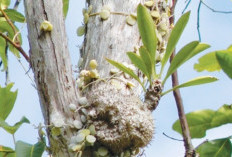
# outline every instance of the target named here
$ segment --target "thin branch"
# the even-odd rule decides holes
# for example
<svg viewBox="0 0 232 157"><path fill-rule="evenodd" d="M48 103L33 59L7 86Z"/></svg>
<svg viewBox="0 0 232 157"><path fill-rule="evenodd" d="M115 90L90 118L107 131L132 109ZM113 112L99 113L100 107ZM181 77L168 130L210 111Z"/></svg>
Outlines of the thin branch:
<svg viewBox="0 0 232 157"><path fill-rule="evenodd" d="M11 44L23 55L26 60L30 63L30 59L28 55L26 53L22 48L21 46L15 43L8 37L1 32L0 33L1 38L2 37Z"/></svg>
<svg viewBox="0 0 232 157"><path fill-rule="evenodd" d="M185 7L182 12L183 15L184 13L188 7L191 2L191 0L188 0L188 3L186 0L187 3Z"/></svg>
<svg viewBox="0 0 232 157"><path fill-rule="evenodd" d="M232 11L222 11L216 10L211 7L208 5L202 0L199 1L204 5L210 10L213 12L217 13L230 14L232 13Z"/></svg>
<svg viewBox="0 0 232 157"><path fill-rule="evenodd" d="M15 10L17 10L19 5L21 1L22 0L16 0L16 1L13 8Z"/></svg>
<svg viewBox="0 0 232 157"><path fill-rule="evenodd" d="M7 65L6 69L5 74L6 81L5 82L6 87L7 85L10 81L9 76L9 69ZM5 55L8 61L8 51L9 45L8 47L8 42L6 42L5 51Z"/></svg>
<svg viewBox="0 0 232 157"><path fill-rule="evenodd" d="M183 140L181 139L177 139L170 136L163 132L163 135L173 140L178 141L182 141L183 143Z"/></svg>
<svg viewBox="0 0 232 157"><path fill-rule="evenodd" d="M201 41L201 37L200 28L200 12L202 1L200 1L198 6L197 17L197 28L199 41Z"/></svg>
<svg viewBox="0 0 232 157"><path fill-rule="evenodd" d="M15 35L17 32L17 31L14 25L11 21L7 15L1 8L0 6L0 10L7 22L11 27L13 30Z"/></svg>
<svg viewBox="0 0 232 157"><path fill-rule="evenodd" d="M181 126L183 137L185 149L185 157L195 157L195 151L191 141L191 138L189 129L187 121L185 114L182 100L181 95L179 89L177 89L173 91L174 96L176 103L178 111L179 118ZM179 85L178 77L177 72L174 72L172 75L172 86L174 87L178 85ZM170 58L170 62L172 61L175 55L175 49ZM175 5L171 8L171 14L174 14ZM174 17L170 18L170 23L173 24L174 22ZM176 0L173 0L173 4L177 4L176 3Z"/></svg>

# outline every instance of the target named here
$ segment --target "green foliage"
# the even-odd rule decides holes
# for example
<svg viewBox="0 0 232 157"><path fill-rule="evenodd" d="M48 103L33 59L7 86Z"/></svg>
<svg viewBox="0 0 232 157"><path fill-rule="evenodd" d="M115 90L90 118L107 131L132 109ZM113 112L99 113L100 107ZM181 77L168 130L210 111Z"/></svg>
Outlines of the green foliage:
<svg viewBox="0 0 232 157"><path fill-rule="evenodd" d="M232 79L232 53L231 53L232 51L230 51L226 53L220 52L221 51L217 52L216 53L216 57L218 62L222 69L228 76L229 77Z"/></svg>
<svg viewBox="0 0 232 157"><path fill-rule="evenodd" d="M25 22L25 18L24 15L23 15L15 10L13 9L5 9L4 11L7 15L11 21L16 22L24 23Z"/></svg>
<svg viewBox="0 0 232 157"><path fill-rule="evenodd" d="M171 55L175 48L184 29L187 24L188 20L189 20L190 12L188 12L181 16L181 17L177 22L174 27L170 35L167 46L166 51L161 63L162 63L161 72L162 73L164 67Z"/></svg>
<svg viewBox="0 0 232 157"><path fill-rule="evenodd" d="M6 8L10 5L11 1L12 0L0 0L0 7L4 9L5 8Z"/></svg>
<svg viewBox="0 0 232 157"><path fill-rule="evenodd" d="M16 123L12 126L10 125L1 118L0 119L0 127L1 127L6 131L11 134L14 134L19 128L23 123L30 123L30 122L26 117L22 117L22 119L18 122Z"/></svg>
<svg viewBox="0 0 232 157"><path fill-rule="evenodd" d="M69 0L63 0L63 11L64 17L66 17L68 12L69 4Z"/></svg>
<svg viewBox="0 0 232 157"><path fill-rule="evenodd" d="M223 50L211 52L206 54L198 59L198 64L197 62L194 66L194 69L199 72L200 72L205 70L210 72L217 71L221 70L221 66L220 66L218 61L216 57L216 52L221 53L232 54L232 45L228 47L227 50Z"/></svg>
<svg viewBox="0 0 232 157"><path fill-rule="evenodd" d="M206 131L213 128L229 123L232 123L232 106L230 105L224 105L216 111L207 109L208 110L204 110L196 111L186 114L186 116L188 123L190 131L191 137L194 138L201 138L205 136L206 135ZM182 134L182 133L179 120L177 120L173 125L173 129L179 133Z"/></svg>
<svg viewBox="0 0 232 157"><path fill-rule="evenodd" d="M188 60L190 59L197 54L210 47L209 45L205 44L201 44L197 41L192 41L194 42L191 42L182 48L173 59L168 70L164 80L163 83L165 83L165 82L169 76L177 70L177 68L178 68L184 63Z"/></svg>
<svg viewBox="0 0 232 157"><path fill-rule="evenodd" d="M5 71L7 67L8 62L7 59L5 52L6 43L5 39L4 39L0 37L0 57L3 64L3 71Z"/></svg>
<svg viewBox="0 0 232 157"><path fill-rule="evenodd" d="M198 41L195 41L191 42L183 47L177 54L173 59L168 70L163 82L164 84L165 82L170 75L176 71L179 66L183 64L188 57L196 47L199 43Z"/></svg>
<svg viewBox="0 0 232 157"><path fill-rule="evenodd" d="M15 155L15 151L12 149L11 148L0 145L0 157L13 157L17 156Z"/></svg>
<svg viewBox="0 0 232 157"><path fill-rule="evenodd" d="M7 33L9 38L12 40L15 39L15 35L13 30L9 24L5 21L0 21L1 25L0 23L0 32L3 33ZM10 47L10 51L13 52L14 55L19 58L20 56L18 51L14 46L10 44L9 47ZM20 44L22 44L22 39L21 34L18 34L18 36ZM18 31L17 27L15 25L15 27L17 30ZM0 47L2 46L1 44Z"/></svg>
<svg viewBox="0 0 232 157"><path fill-rule="evenodd" d="M0 118L3 120L5 120L8 116L12 110L16 99L17 97L17 91L13 92L11 92L11 89L13 85L13 83L8 84L6 87L2 88L0 85Z"/></svg>
<svg viewBox="0 0 232 157"><path fill-rule="evenodd" d="M137 69L140 69L146 76L150 76L149 75L148 70L145 63L141 57L135 53L133 52L127 52L127 54L133 64L137 67L139 68ZM147 77L149 78L151 77Z"/></svg>
<svg viewBox="0 0 232 157"><path fill-rule="evenodd" d="M146 67L148 74L147 76L149 81L150 81L151 84L152 78L154 75L154 67L155 67L154 63L155 65L154 61L151 60L151 57L149 53L145 47L143 46L142 45L139 49L139 53L143 61L146 66Z"/></svg>
<svg viewBox="0 0 232 157"><path fill-rule="evenodd" d="M138 26L141 38L144 45L150 54L151 58L151 61L155 63L155 59L157 43L157 39L155 31L155 26L152 18L146 7L142 6L144 5L139 4L137 10L137 18Z"/></svg>
<svg viewBox="0 0 232 157"><path fill-rule="evenodd" d="M139 82L145 91L145 87L144 86L137 75L130 69L122 64L106 58L106 59L109 63L113 65L122 71L126 73Z"/></svg>
<svg viewBox="0 0 232 157"><path fill-rule="evenodd" d="M41 157L45 149L45 144L42 142L37 142L37 143L33 145L20 141L19 140L16 144L16 153L17 157Z"/></svg>
<svg viewBox="0 0 232 157"><path fill-rule="evenodd" d="M198 77L188 81L184 83L174 87L174 88L171 89L161 94L162 95L164 95L174 90L181 88L192 86L204 84L214 82L218 80L217 78L210 76L205 76L201 77Z"/></svg>
<svg viewBox="0 0 232 157"><path fill-rule="evenodd" d="M199 72L206 70L210 72L217 71L219 71L221 68L217 61L216 56L216 52L211 52L209 53L208 53L198 59L198 62L200 63L196 63L194 66L194 69Z"/></svg>
<svg viewBox="0 0 232 157"><path fill-rule="evenodd" d="M231 157L232 153L232 145L230 139L231 138L224 138L222 139L218 139L210 141L207 141L197 147L196 151L198 152L201 157Z"/></svg>

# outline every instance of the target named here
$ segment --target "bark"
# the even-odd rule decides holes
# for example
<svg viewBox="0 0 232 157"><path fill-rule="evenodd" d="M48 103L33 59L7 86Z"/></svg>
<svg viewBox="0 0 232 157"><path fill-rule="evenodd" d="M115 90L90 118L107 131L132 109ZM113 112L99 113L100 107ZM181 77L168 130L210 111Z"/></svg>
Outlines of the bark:
<svg viewBox="0 0 232 157"><path fill-rule="evenodd" d="M148 145L152 138L154 133L154 124L151 112L155 107L141 101L141 89L138 84L131 78L121 73L110 79L105 78L110 76L109 71L113 67L106 62L105 57L121 62L129 62L125 52L129 51L133 51L135 46L139 46L141 43L137 25L132 26L126 25L126 15L111 14L109 19L104 21L98 16L91 16L88 23L85 39L81 53L84 60L82 68L89 70L88 66L91 59L97 60L99 66L96 68L99 72L101 79L91 83L83 92L78 92L76 88L72 75L71 63L67 45L62 7L62 0L51 1L49 0L25 0L25 7L28 29L30 48L30 61L38 89L41 106L46 123L48 127L47 131L53 156L75 156L67 150L71 137L75 135L78 130L72 128L73 124L72 121L76 120L80 121L80 112L71 112L68 106L72 103L78 107L82 103L79 98L79 94L88 98L87 106L80 106L88 111L88 121L86 127L93 124L96 130L97 144L85 152L83 156L90 156L94 155L90 151L96 150L99 146L105 146L113 157L126 151L131 153L140 148ZM141 0L129 0L125 1L121 0L114 1L110 0L94 1L87 2L93 6L93 13L99 12L104 5L108 5L112 12L136 13L136 8ZM53 26L52 32L46 31L41 31L40 26L44 20L48 20ZM59 126L63 129L61 136L52 136L51 129ZM162 89L160 81L156 81L153 87L156 93L158 89ZM136 87L131 89L128 85L128 81L133 82ZM157 98L147 95L144 99L155 99L157 106ZM150 95L153 93L150 89Z"/></svg>
<svg viewBox="0 0 232 157"><path fill-rule="evenodd" d="M42 110L45 120L46 125L52 125L52 124L65 126L70 119L73 120L74 118L78 119L78 116L73 114L68 108L68 105L71 103L78 105L77 102L78 94L74 82L72 75L71 62L68 50L67 43L63 14L62 9L62 0L51 1L49 0L24 0L25 8L25 12L27 20L28 31L28 35L30 47L30 60L31 66L33 70L41 105ZM56 156L70 156L67 150L67 145L62 143L66 141L63 139L55 139L50 133L51 127L48 127L48 133L53 155ZM44 32L40 30L40 24L45 20L50 21L53 26L53 30L50 32ZM68 129L64 129L64 136L69 138L72 134L70 128L66 128Z"/></svg>

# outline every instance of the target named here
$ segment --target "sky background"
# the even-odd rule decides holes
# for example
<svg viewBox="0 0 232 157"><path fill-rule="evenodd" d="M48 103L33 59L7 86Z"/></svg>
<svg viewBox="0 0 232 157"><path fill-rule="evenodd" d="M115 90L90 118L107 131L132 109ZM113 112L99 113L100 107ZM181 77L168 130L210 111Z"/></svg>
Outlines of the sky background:
<svg viewBox="0 0 232 157"><path fill-rule="evenodd" d="M182 83L198 76L211 75L220 79L215 83L181 89L185 109L186 113L197 110L206 109L217 109L224 104L231 104L232 100L231 92L232 86L232 81L222 72L213 72L215 73L203 72L199 73L193 70L193 66L199 57L211 51L225 49L232 43L232 14L224 14L214 13L202 5L200 17L200 26L202 41L203 42L211 45L211 48L202 53L183 65L178 71L180 83ZM19 121L22 116L26 116L31 122L31 124L24 124L15 134L16 140L22 140L32 144L37 142L38 132L33 126L43 122L37 91L35 89L31 84L33 83L28 77L22 67L14 56L10 54L9 59L10 81L15 83L13 90L18 89L18 96L13 110L7 120L8 123L13 124L18 121ZM172 130L172 125L178 118L176 106L172 93L163 96L158 107L153 113L155 121L155 131L154 138L149 146L144 150L147 157L184 157L184 149L183 142L173 140L164 136L163 133L164 133L174 138L181 139L179 134ZM69 49L71 54L73 65L77 63L79 55L79 51L78 46L82 44L83 38L75 36L77 27L81 25L82 19L82 9L85 5L83 0L70 0L70 9L66 21L66 25L69 42ZM193 40L198 40L197 29L197 9L199 1L196 0L191 2L187 10L191 10L190 20L183 34L177 47L177 51L183 46ZM207 139L221 138L230 136L232 131L232 125L230 124L208 131L206 137L203 139L192 140L195 147ZM204 0L207 4L216 10L221 10L228 11L232 10L232 2L229 0ZM3 129L0 129L0 145L11 146L13 149L14 145L11 135L7 134ZM22 30L23 38L23 48L28 51L27 33L26 24L18 26ZM176 20L180 17L185 4L185 0L179 0L176 7ZM0 85L4 86L5 77L4 73L0 72ZM171 88L171 82L169 78L166 85L165 89ZM24 66L28 69L28 65L23 58L21 60ZM23 4L20 4L19 10L23 13ZM33 78L31 71L30 71L29 75Z"/></svg>

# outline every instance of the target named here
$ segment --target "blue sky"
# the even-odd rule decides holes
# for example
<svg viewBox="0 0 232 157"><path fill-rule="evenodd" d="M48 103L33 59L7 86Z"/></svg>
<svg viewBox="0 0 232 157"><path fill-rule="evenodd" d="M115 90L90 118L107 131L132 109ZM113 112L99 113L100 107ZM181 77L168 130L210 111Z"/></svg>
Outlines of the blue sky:
<svg viewBox="0 0 232 157"><path fill-rule="evenodd" d="M199 73L193 70L193 66L201 55L211 51L227 48L232 42L232 14L220 14L214 13L202 5L200 20L200 26L202 41L211 45L210 49L195 57L189 62L183 65L178 71L180 82L184 82L198 76L210 75L218 77L220 79L218 82L201 86L197 86L184 89L181 89L185 110L187 112L203 109L217 109L224 104L231 104L232 100L231 94L232 82L223 72L217 72L213 73L205 72ZM40 108L38 96L36 91L32 85L30 80L25 74L24 70L14 56L9 55L10 60L9 64L10 70L10 80L15 83L14 89L18 89L18 97L14 108L7 120L10 124L13 124L23 116L26 116L32 123L28 125L26 124L21 127L16 134L16 140L22 140L31 143L36 143L38 135L36 130L33 125L37 125L41 122L43 124L43 120ZM172 124L178 117L177 111L174 99L171 93L162 98L158 107L153 113L156 128L155 131L154 138L149 146L145 149L146 157L179 157L184 156L184 147L182 142L172 140L164 136L163 132L174 138L181 139L180 135L172 130ZM77 64L79 50L77 45L81 45L83 38L77 37L76 32L77 27L81 25L82 19L82 9L84 6L84 1L70 0L70 8L66 22L68 35L70 52L72 57L73 64ZM196 20L198 0L192 1L188 9L192 10L190 20L185 30L177 47L177 50L189 42L194 40L198 40ZM206 138L198 140L193 140L195 147L206 139L210 139L226 137L231 135L232 125L226 125L222 127L208 131ZM222 0L218 1L214 0L205 0L205 2L215 9L218 10L232 10L232 2L228 0ZM1 129L0 130L0 145L14 146L13 141L11 136ZM180 17L182 11L185 5L183 0L177 3L176 12L176 20ZM24 43L23 47L28 51L28 44L26 36L26 25L23 25L22 30L24 38ZM0 85L4 86L4 74L0 72ZM171 87L170 80L168 80L165 88L168 89ZM23 58L22 60L25 67L29 67ZM22 3L20 6L21 10L24 9ZM30 70L30 75L33 77Z"/></svg>

